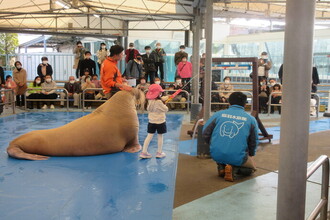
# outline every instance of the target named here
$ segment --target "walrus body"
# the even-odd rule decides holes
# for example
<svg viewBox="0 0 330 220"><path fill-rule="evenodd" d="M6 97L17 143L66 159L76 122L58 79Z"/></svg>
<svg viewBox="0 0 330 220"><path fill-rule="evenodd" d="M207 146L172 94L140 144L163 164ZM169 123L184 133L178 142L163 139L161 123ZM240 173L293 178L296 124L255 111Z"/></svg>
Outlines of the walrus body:
<svg viewBox="0 0 330 220"><path fill-rule="evenodd" d="M98 108L92 113L76 120L61 127L47 130L36 130L20 136L12 141L7 149L9 156L21 159L41 160L46 159L50 156L79 156L96 155L113 153L122 151L133 152L139 151L141 147L138 140L139 123L136 110L136 104L143 99L140 91L133 89L131 92L123 91L116 93L113 97Z"/></svg>

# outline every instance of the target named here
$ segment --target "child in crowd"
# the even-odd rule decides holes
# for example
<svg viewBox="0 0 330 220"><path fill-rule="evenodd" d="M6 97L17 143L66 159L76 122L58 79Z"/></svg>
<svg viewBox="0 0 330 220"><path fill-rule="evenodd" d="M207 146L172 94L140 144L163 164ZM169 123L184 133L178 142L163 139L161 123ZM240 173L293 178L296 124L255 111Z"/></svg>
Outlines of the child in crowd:
<svg viewBox="0 0 330 220"><path fill-rule="evenodd" d="M273 87L272 93L275 93L273 94L272 95L271 104L281 104L281 100L282 96L281 86L279 84L275 84ZM277 106L279 113L280 115L281 113L281 106ZM273 115L274 111L274 106L271 106L271 112Z"/></svg>
<svg viewBox="0 0 330 220"><path fill-rule="evenodd" d="M82 90L84 90L90 88L95 88L95 84L91 82L91 78L90 76L86 76L83 83L82 84ZM95 91L93 90L86 90L85 93L85 97L83 97L87 100L93 100L95 95ZM86 104L85 108L87 109L91 109L92 102L86 102Z"/></svg>
<svg viewBox="0 0 330 220"><path fill-rule="evenodd" d="M84 71L84 75L80 77L80 82L81 84L85 82L85 78L88 76L91 76L90 73L89 69L87 67Z"/></svg>
<svg viewBox="0 0 330 220"><path fill-rule="evenodd" d="M11 89L15 91L15 90L17 86L15 82L15 81L12 80L12 76L8 75L6 76L5 89ZM5 93L5 99L7 103L5 106L5 108L8 108L9 103L7 102L11 102L10 103L14 101L14 97L12 92L8 91L6 92Z"/></svg>
<svg viewBox="0 0 330 220"><path fill-rule="evenodd" d="M152 84L149 88L148 93L147 91L146 97L149 101L147 109L148 111L148 116L149 120L148 127L148 134L144 142L142 153L140 154L140 158L150 158L153 156L147 152L148 147L151 140L156 130L158 134L158 148L156 158L162 158L166 156L164 152L162 152L163 138L163 134L167 132L166 123L166 117L165 113L168 111L168 107L164 104L161 98L161 95L164 90L162 89L160 85L156 84Z"/></svg>
<svg viewBox="0 0 330 220"><path fill-rule="evenodd" d="M140 82L137 86L136 88L142 90L143 92L147 90L148 90L148 89L150 85L151 84L147 83L145 78L144 77L140 77Z"/></svg>
<svg viewBox="0 0 330 220"><path fill-rule="evenodd" d="M165 89L165 85L162 83L160 78L159 77L155 77L154 79L154 83L160 85L162 89Z"/></svg>
<svg viewBox="0 0 330 220"><path fill-rule="evenodd" d="M41 89L42 79L40 76L36 76L33 82L28 85L28 88L32 88L36 90L27 90L26 95L28 100L29 99L41 99L42 97L40 87ZM34 105L33 101L29 101L31 102L28 102L28 107L29 109L33 109L34 108L33 105ZM40 102L37 101L37 109L40 109Z"/></svg>
<svg viewBox="0 0 330 220"><path fill-rule="evenodd" d="M192 76L192 63L188 61L187 62L187 57L183 57L180 63L178 64L177 69L177 75L181 77L182 79L182 83L185 84L189 81ZM190 91L189 83L189 85L187 87L188 90Z"/></svg>

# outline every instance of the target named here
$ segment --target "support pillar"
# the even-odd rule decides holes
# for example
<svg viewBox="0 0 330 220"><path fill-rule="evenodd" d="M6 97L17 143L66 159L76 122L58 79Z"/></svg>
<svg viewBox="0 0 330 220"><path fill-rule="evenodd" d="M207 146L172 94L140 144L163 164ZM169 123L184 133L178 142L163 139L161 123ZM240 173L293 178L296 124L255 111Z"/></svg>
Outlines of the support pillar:
<svg viewBox="0 0 330 220"><path fill-rule="evenodd" d="M195 77L193 80L192 85L193 83L192 90L194 99L192 101L194 104L199 103L199 81L200 57L199 50L200 52L200 47L201 27L201 18L199 9L195 9L196 11L196 15L194 24L193 29L193 77Z"/></svg>
<svg viewBox="0 0 330 220"><path fill-rule="evenodd" d="M206 3L205 23L205 27L206 43L206 48L205 69L205 74L204 79L205 83L204 90L204 114L203 118L205 122L210 118L211 110L211 92L212 70L212 54L213 22L213 0L207 0Z"/></svg>
<svg viewBox="0 0 330 220"><path fill-rule="evenodd" d="M291 0L286 2L286 22L285 33L283 89L281 126L280 151L280 159L277 202L277 220L302 220L305 218L306 178L308 147L309 131L309 118L311 82L313 46L314 25L315 1L305 0Z"/></svg>

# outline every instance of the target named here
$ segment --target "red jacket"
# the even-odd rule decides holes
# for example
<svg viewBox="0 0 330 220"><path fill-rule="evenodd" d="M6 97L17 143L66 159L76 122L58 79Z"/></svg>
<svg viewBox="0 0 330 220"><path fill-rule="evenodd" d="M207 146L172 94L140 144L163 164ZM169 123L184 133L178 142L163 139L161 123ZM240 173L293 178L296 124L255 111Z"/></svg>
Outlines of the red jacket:
<svg viewBox="0 0 330 220"><path fill-rule="evenodd" d="M135 59L136 59L137 55L140 55L139 51L135 49L132 49L133 51L133 59L131 56L131 59L130 58L130 53L131 49L127 49L126 48L125 53L126 57L125 58L126 63L130 62L128 61L130 60Z"/></svg>
<svg viewBox="0 0 330 220"><path fill-rule="evenodd" d="M185 62L187 63L180 62L177 67L177 72L178 76L180 76L182 78L191 78L192 76L192 63L188 61Z"/></svg>
<svg viewBox="0 0 330 220"><path fill-rule="evenodd" d="M100 73L101 79L101 84L105 94L110 93L113 87L115 87L116 82L117 83L122 84L122 75L120 72L120 71L117 66L117 61L112 59L111 57L107 57L107 58L102 64Z"/></svg>

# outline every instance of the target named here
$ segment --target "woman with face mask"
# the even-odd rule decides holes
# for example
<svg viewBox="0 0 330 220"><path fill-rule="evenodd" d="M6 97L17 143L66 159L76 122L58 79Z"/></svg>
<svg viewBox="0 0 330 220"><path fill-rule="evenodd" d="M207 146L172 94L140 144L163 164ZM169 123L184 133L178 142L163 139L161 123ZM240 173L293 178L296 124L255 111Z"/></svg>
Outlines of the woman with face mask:
<svg viewBox="0 0 330 220"><path fill-rule="evenodd" d="M22 68L22 65L20 61L16 61L14 65L15 65L15 69L13 71L13 77L16 84L17 85L16 90L16 105L21 107L25 105L24 100L24 93L26 92L27 86L27 74L26 70Z"/></svg>
<svg viewBox="0 0 330 220"><path fill-rule="evenodd" d="M108 48L107 50L106 45L105 43L101 43L100 48L97 52L97 54L96 54L98 59L97 62L99 69L99 70L101 69L101 65L103 62L109 55L110 54Z"/></svg>
<svg viewBox="0 0 330 220"><path fill-rule="evenodd" d="M48 58L46 57L42 57L41 59L42 63L39 64L37 68L37 73L40 78L41 78L41 82L43 83L46 75L50 75L51 76L53 75L53 71L52 67L48 62Z"/></svg>
<svg viewBox="0 0 330 220"><path fill-rule="evenodd" d="M163 82L164 80L164 66L165 58L166 54L163 48L161 47L161 43L159 42L157 42L156 47L153 51L154 55L155 53L155 60L156 72L156 76L158 76L158 69L160 72L160 77Z"/></svg>
<svg viewBox="0 0 330 220"><path fill-rule="evenodd" d="M232 84L231 83L231 78L227 76L227 77L224 78L224 83L221 84L219 88L220 91L219 92L220 102L224 103L228 103L228 99L230 95L231 95L234 90L234 88Z"/></svg>
<svg viewBox="0 0 330 220"><path fill-rule="evenodd" d="M266 79L267 80L269 73L270 68L271 70L272 65L271 61L268 58L268 53L266 52L262 52L261 55L260 59L258 61L258 73L259 81L261 81L261 77L265 77Z"/></svg>
<svg viewBox="0 0 330 220"><path fill-rule="evenodd" d="M40 76L36 76L33 82L28 85L29 91L28 89L26 93L27 99L41 99L41 87L42 81L41 83L41 78ZM29 109L33 109L34 107L34 103L33 101L29 101L28 103L27 101L27 105ZM40 109L40 102L37 101L37 109Z"/></svg>
<svg viewBox="0 0 330 220"><path fill-rule="evenodd" d="M53 81L51 76L50 75L46 75L45 80L45 82L41 84L42 89L41 94L42 92L42 99L56 99L58 95L57 96L56 90L57 86L55 81ZM50 105L50 109L55 109L53 102L49 101L47 103L45 102L44 101L42 109L46 109L48 108L47 104Z"/></svg>

